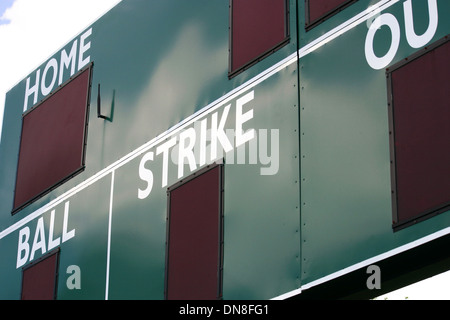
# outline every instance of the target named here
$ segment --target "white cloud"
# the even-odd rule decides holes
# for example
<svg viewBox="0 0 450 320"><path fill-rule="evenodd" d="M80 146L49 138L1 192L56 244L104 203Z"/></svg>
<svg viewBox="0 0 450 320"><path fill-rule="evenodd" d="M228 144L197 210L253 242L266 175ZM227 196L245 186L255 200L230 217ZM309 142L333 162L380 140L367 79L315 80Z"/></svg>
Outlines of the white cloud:
<svg viewBox="0 0 450 320"><path fill-rule="evenodd" d="M93 22L122 0L15 0L12 6L6 10L1 19L10 23L0 25L0 140L3 122L3 112L6 92L72 39Z"/></svg>

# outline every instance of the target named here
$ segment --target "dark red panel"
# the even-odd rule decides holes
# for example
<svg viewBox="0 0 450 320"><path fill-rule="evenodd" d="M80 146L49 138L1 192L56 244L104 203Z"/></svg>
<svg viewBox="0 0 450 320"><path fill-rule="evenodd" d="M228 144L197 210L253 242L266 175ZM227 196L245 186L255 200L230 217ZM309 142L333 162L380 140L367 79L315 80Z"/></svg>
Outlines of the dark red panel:
<svg viewBox="0 0 450 320"><path fill-rule="evenodd" d="M450 44L446 43L393 71L392 78L393 113L395 138L396 184L398 218L400 222L428 213L435 211L450 204L450 78Z"/></svg>
<svg viewBox="0 0 450 320"><path fill-rule="evenodd" d="M170 191L169 235L168 244L167 291L167 299L212 300L218 298L219 286L220 224L220 166L215 167L184 184Z"/></svg>
<svg viewBox="0 0 450 320"><path fill-rule="evenodd" d="M231 28L231 72L238 70L266 53L281 43L288 37L287 30L287 25L286 0L233 0L231 3L232 7Z"/></svg>
<svg viewBox="0 0 450 320"><path fill-rule="evenodd" d="M87 104L90 76L90 69L87 69L32 110L23 117L22 131L14 203L14 210L31 201L77 171L81 169L84 164L84 150L85 130L87 115Z"/></svg>
<svg viewBox="0 0 450 320"><path fill-rule="evenodd" d="M322 18L338 9L343 6L355 0L308 0L309 16L309 23L314 22L321 18Z"/></svg>
<svg viewBox="0 0 450 320"><path fill-rule="evenodd" d="M51 300L55 299L56 287L56 279L58 260L58 252L25 269L24 268L22 283L22 300Z"/></svg>

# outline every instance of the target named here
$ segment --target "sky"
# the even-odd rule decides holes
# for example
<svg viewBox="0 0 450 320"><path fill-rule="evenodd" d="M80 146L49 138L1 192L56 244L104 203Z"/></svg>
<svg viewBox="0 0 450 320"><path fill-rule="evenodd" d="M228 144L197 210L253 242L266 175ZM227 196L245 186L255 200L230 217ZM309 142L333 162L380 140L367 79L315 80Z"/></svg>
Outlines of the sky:
<svg viewBox="0 0 450 320"><path fill-rule="evenodd" d="M3 122L3 113L5 94L20 81L47 59L75 37L83 30L122 0L0 0L0 134ZM450 300L450 271L432 278L379 297L378 300Z"/></svg>

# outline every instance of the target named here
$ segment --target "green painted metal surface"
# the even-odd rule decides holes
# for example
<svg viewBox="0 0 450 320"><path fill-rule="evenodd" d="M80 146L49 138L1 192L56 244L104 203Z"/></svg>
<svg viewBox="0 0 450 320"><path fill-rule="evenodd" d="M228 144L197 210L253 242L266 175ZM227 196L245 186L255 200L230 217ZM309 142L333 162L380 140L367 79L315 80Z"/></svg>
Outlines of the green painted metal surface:
<svg viewBox="0 0 450 320"><path fill-rule="evenodd" d="M450 222L447 212L397 232L392 231L389 130L385 71L371 68L365 54L365 44L370 25L382 14L392 14L400 27L400 41L391 65L417 51L405 41L404 1L358 1L306 32L304 1L289 1L290 42L233 79L228 79L229 1L130 1L124 0L41 65L7 94L0 154L0 299L20 299L22 268L49 252L54 239L59 239L60 256L57 299L163 299L166 251L167 187L188 176L211 161L224 161L224 240L223 299L268 299L282 295L293 296L329 277L338 277L360 264L448 227ZM61 61L63 52L67 55L76 46L77 62L93 61L93 72L85 170L65 183L15 214L11 215L27 77L33 85L39 69L42 76L51 60ZM440 20L429 44L448 34L450 6L446 0L436 0ZM379 57L388 51L392 37L388 30L380 29L373 41L373 50ZM226 134L231 146L227 146L224 137L213 139L220 151L212 156L210 130L215 122ZM68 267L75 265L81 269L81 289L70 289ZM418 14L413 17L418 34L428 27L428 14ZM193 164L187 150L179 163L180 142L195 143ZM254 136L240 145L235 138L240 128ZM413 1L414 12L427 12L427 1ZM102 114L107 118L97 118L97 98L100 93ZM71 75L67 66L62 73L64 81ZM32 93L26 103L30 109L34 97ZM52 81L49 74L43 82L47 85ZM199 150L205 140L206 154ZM24 240L28 230L28 253ZM37 102L44 97L38 89Z"/></svg>
<svg viewBox="0 0 450 320"><path fill-rule="evenodd" d="M179 143L180 131L170 129L181 124L183 129L195 130L197 144L201 133L199 123L205 119L209 130L214 116L231 132L232 149L221 156L220 143L217 158L225 161L225 194L224 299L270 298L299 286L299 211L298 196L297 67L295 60L256 85L247 86L220 102L223 96L280 60L296 51L295 34L295 10L291 10L291 43L256 66L232 80L228 80L228 2L197 1L194 5L175 1L124 1L77 37L77 48L90 44L83 57L94 63L85 171L11 217L10 205L14 189L14 180L26 78L8 94L2 149L2 228L13 226L14 232L4 234L1 247L4 266L1 275L1 298L20 298L21 266L16 269L16 256L26 256L26 250L18 246L19 232L24 228L29 228L29 250L36 253L32 260L29 254L26 264L44 254L39 236L35 238L40 247L33 250L33 238L43 230L37 231L36 222L43 216L45 243L49 235L51 210L56 210L54 237L62 236L61 223L65 203L70 201L69 222L76 232L74 237L60 244L61 253L57 299L163 299L166 243L167 188L194 170L185 164L183 176L178 177L177 146L165 144L173 138ZM249 142L236 148L233 133L239 128L255 130L256 160L250 159ZM81 290L68 289L66 282L70 275L66 271L69 265L78 265L81 271ZM252 94L242 113L252 112L252 117L239 126L235 120L237 99ZM144 190L148 186L139 174L141 165L153 172L154 183L150 194L139 200L139 189ZM101 99L101 112L108 119L96 118L98 91ZM168 159L157 152L159 146L167 146ZM74 46L72 41L63 49L68 54ZM51 58L60 61L62 55L59 51ZM43 74L48 61L37 69ZM153 162L145 158L150 152L153 156ZM35 71L30 77L32 85L36 76ZM28 102L30 107L34 96L30 95ZM167 16L174 23L166 24ZM69 70L65 70L64 77L68 78Z"/></svg>
<svg viewBox="0 0 450 320"><path fill-rule="evenodd" d="M309 283L382 254L447 227L449 223L449 214L443 214L400 231L393 233L392 224L390 160L389 147L389 125L387 103L387 90L385 69L417 51L409 45L405 35L404 1L399 1L367 19L362 19L359 24L300 59L300 103L301 107L300 120L302 162L301 167L302 185L301 190L302 212L302 283ZM381 14L391 14L398 22L400 29L400 42L394 58L382 70L375 70L369 65L365 53L365 44L369 28ZM428 1L413 1L414 27L417 34L422 35L429 26ZM383 26L376 33L372 47L378 57L384 56L389 50L393 37L388 26ZM438 15L438 27L428 45L448 34L449 26L447 17L450 9L446 1L437 1ZM360 1L341 14L353 17L375 2ZM300 31L300 44L310 44L324 29L318 28L307 33ZM335 28L338 15L323 24Z"/></svg>

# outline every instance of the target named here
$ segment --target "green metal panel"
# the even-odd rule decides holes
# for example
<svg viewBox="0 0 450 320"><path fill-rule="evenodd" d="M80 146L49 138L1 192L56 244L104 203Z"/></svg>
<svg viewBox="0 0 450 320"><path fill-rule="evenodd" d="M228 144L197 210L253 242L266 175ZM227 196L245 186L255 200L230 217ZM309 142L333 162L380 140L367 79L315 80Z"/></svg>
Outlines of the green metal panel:
<svg viewBox="0 0 450 320"><path fill-rule="evenodd" d="M290 42L232 79L228 79L229 1L171 1L124 0L53 55L7 94L0 154L0 299L19 299L23 267L48 252L59 238L60 254L57 299L163 299L166 250L167 188L214 161L224 161L224 224L223 299L264 299L294 296L311 288L411 247L410 243L439 231L445 233L450 221L447 212L394 233L392 223L388 112L385 68L419 50L410 46L405 35L404 0L358 0L309 30L305 30L305 1L289 1ZM59 67L63 59L67 64L62 73L62 80L69 80L71 64L93 62L93 72L85 171L11 216L25 94L40 74L45 87L52 83L54 60ZM380 70L373 69L366 58L365 45L370 26L382 14L391 14L399 26L400 41L394 57ZM429 44L448 34L450 6L446 0L437 0L439 22ZM418 35L428 27L427 1L413 0L414 24ZM389 29L380 28L373 38L373 52L380 57L389 50L392 37ZM71 279L70 266L79 266L81 274L81 289L71 288L67 281ZM34 105L34 93L29 93L27 109ZM44 98L41 85L37 90L36 102ZM215 142L219 153L209 156ZM100 104L101 117L97 117L97 100Z"/></svg>
<svg viewBox="0 0 450 320"><path fill-rule="evenodd" d="M22 267L57 248L61 248L60 254L57 293L58 299L103 299L105 295L106 263L107 259L107 240L109 204L109 193L110 177L105 177L75 195L60 200L50 206L45 206L30 215L18 225L12 226L16 229L1 239L2 243L1 249L2 259L1 287L0 294L2 299L16 299L20 298ZM82 290L69 290L66 284L70 274L66 272L70 265L77 265L81 270ZM28 228L28 245L19 245L18 242L25 243L25 236L21 235ZM89 200L94 194L98 199L94 202ZM67 221L66 228L63 221ZM18 261L24 259L23 263ZM52 223L52 213L54 217Z"/></svg>
<svg viewBox="0 0 450 320"><path fill-rule="evenodd" d="M42 240L48 247L51 213L55 210L54 238L63 237L62 222L66 202L70 203L69 225L77 232L71 239L60 243L60 264L57 299L163 299L166 245L167 188L206 164L197 158L195 168L185 165L183 174L179 177L177 157L181 134L187 130L194 134L197 145L202 133L201 123L206 120L207 129L211 130L213 118L217 119L217 126L227 132L232 148L221 154L222 141L218 139L219 153L215 160L225 160L224 247L224 284L223 295L225 299L267 299L297 288L300 284L300 265L298 123L298 105L296 49L296 3L290 2L290 43L244 72L228 80L229 10L227 1L200 1L195 2L163 1L123 1L40 66L8 93L0 154L1 160L0 224L2 228L0 250L1 257L0 294L3 298L20 298L21 267L16 268L17 255L26 253L19 241L27 242L18 235L23 228L30 228L28 244L35 256L28 256L25 265L43 255ZM11 211L25 91L35 83L39 71L45 86L50 86L52 77L49 61L55 59L59 67L63 53L69 56L72 51L78 56L72 61L78 67L78 59L93 62L93 72L85 170L62 185L12 216ZM66 269L72 265L79 266L81 273L81 290L70 289L66 282L72 275ZM233 134L240 128L254 130L254 139L237 148ZM38 246L33 248L37 225L41 217L45 223L45 239L36 238ZM153 172L152 192L140 198L140 190L144 191L148 186L145 173ZM168 160L158 150L173 139L177 143L167 148ZM240 113L236 113L238 100L247 97ZM70 78L70 64L62 71L64 80ZM97 100L100 95L102 119L97 117ZM33 105L34 93L28 96L28 109ZM44 97L39 87L36 100L40 101ZM288 56L278 69L271 67ZM208 136L206 147L209 156L210 142Z"/></svg>
<svg viewBox="0 0 450 320"><path fill-rule="evenodd" d="M392 226L390 159L389 148L389 125L387 103L387 90L385 69L418 50L410 46L405 36L404 1L359 1L310 31L305 32L300 21L300 106L301 155L302 245L302 285L306 288L316 285L330 275L337 277L356 269L359 262L366 266L382 259L381 255L441 230L449 226L450 216L445 213L395 233ZM394 58L380 70L374 70L368 63L365 53L365 44L369 28L376 18L385 14L393 14L400 28L400 42ZM420 35L426 31L429 24L428 11L428 1L412 1L413 7L415 32ZM433 37L426 43L430 44L447 35L450 28L447 19L450 9L448 1L438 1L438 25ZM378 57L384 56L389 50L393 37L388 27L383 26L376 33L373 43L373 50ZM336 32L343 27L342 22L349 17L355 16L373 4L377 5L377 11L369 11L353 26L340 35ZM309 52L305 51L319 35L330 36L330 40ZM299 17L301 22L302 10L300 5Z"/></svg>

